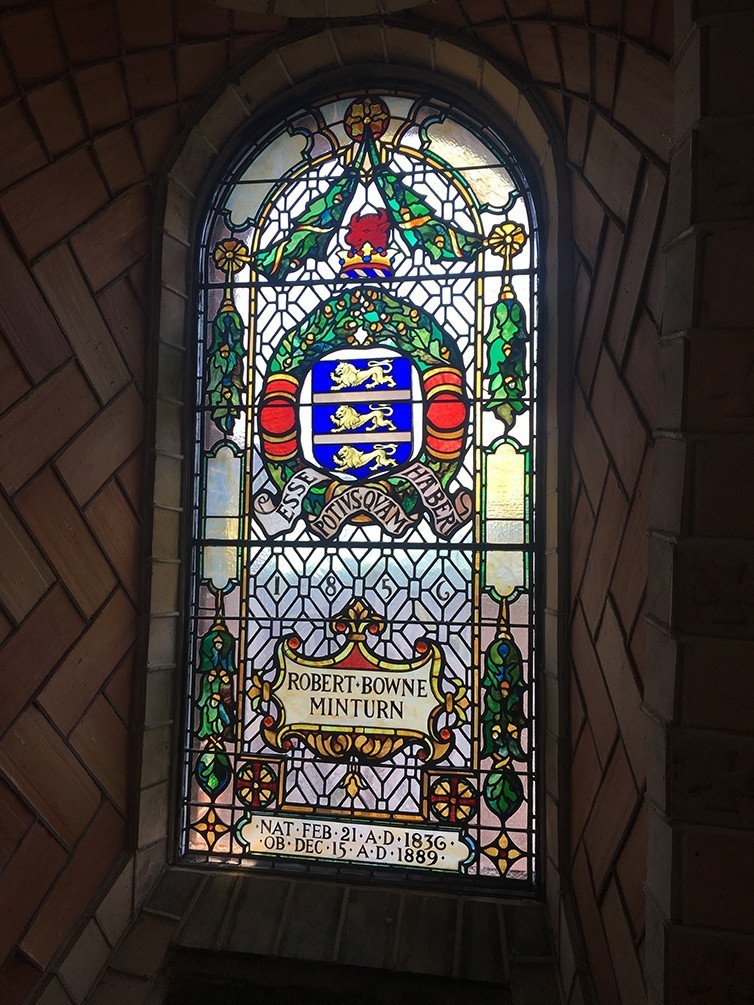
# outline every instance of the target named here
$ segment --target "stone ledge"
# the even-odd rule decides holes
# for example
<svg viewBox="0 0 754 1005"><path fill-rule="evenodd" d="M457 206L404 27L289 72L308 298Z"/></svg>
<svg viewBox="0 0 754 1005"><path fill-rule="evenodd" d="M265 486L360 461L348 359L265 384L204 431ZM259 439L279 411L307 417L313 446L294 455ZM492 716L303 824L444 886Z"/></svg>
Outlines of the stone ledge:
<svg viewBox="0 0 754 1005"><path fill-rule="evenodd" d="M103 983L150 979L150 990L141 982L138 994L162 1002L191 1001L195 998L169 997L198 993L198 989L231 995L284 984L292 1003L305 993L307 1001L329 1005L348 1000L349 989L358 987L364 1005L423 1000L454 1002L465 993L477 1004L520 1005L536 1000L539 1005L558 1002L551 938L544 902L362 885L287 876L211 872L181 867L166 868L116 951Z"/></svg>

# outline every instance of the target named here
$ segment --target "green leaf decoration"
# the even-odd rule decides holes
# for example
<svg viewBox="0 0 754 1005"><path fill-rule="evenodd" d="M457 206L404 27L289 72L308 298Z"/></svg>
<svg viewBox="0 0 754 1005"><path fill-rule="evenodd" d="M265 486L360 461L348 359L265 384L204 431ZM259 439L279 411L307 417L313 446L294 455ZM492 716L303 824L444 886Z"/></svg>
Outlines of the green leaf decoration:
<svg viewBox="0 0 754 1005"><path fill-rule="evenodd" d="M198 782L201 787L209 796L214 797L222 793L229 783L232 776L229 758L223 751L215 750L207 750L201 754L196 763L195 774Z"/></svg>
<svg viewBox="0 0 754 1005"><path fill-rule="evenodd" d="M451 226L436 215L422 197L402 182L398 175L381 162L373 135L366 130L353 161L329 188L309 202L286 236L254 256L254 267L269 277L284 278L292 271L302 266L309 257L319 261L326 257L330 240L341 225L359 184L374 181L382 196L392 224L399 230L409 247L423 249L434 262L445 260L470 260L481 250L483 243L482 235L470 234Z"/></svg>
<svg viewBox="0 0 754 1005"><path fill-rule="evenodd" d="M392 221L409 247L423 249L434 262L445 260L471 260L481 249L483 240L480 235L468 234L437 217L423 198L402 182L398 176L386 166L379 166L374 173L374 180L382 195Z"/></svg>
<svg viewBox="0 0 754 1005"><path fill-rule="evenodd" d="M326 486L320 485L311 487L303 503L303 508L304 512L317 516L324 507L326 495Z"/></svg>
<svg viewBox="0 0 754 1005"><path fill-rule="evenodd" d="M488 773L484 789L485 800L490 808L499 818L503 824L521 804L523 797L523 788L519 775L507 767L500 770L492 770Z"/></svg>
<svg viewBox="0 0 754 1005"><path fill-rule="evenodd" d="M197 703L200 711L200 723L197 735L201 738L222 738L230 735L234 719L233 696L233 676L236 670L234 659L234 640L222 621L218 620L202 638L200 667L201 679L199 699Z"/></svg>
<svg viewBox="0 0 754 1005"><path fill-rule="evenodd" d="M492 312L490 327L486 336L488 352L487 375L490 382L490 399L485 404L485 408L494 412L509 431L515 421L515 417L526 410L525 393L527 372L525 365L525 356L528 337L524 310L508 286L503 293L508 292L510 299L501 299Z"/></svg>
<svg viewBox="0 0 754 1005"><path fill-rule="evenodd" d="M358 174L353 168L348 168L346 174L331 185L326 192L310 201L296 221L287 236L254 256L254 266L268 277L285 278L289 272L303 265L307 258L322 259L326 257L328 244L333 235L341 225L346 211L355 193L358 182Z"/></svg>
<svg viewBox="0 0 754 1005"><path fill-rule="evenodd" d="M512 638L502 637L491 643L485 657L485 672L483 680L484 702L482 722L483 756L496 756L503 759L526 760L520 744L521 731L527 725L523 710L525 683L523 678L521 653Z"/></svg>
<svg viewBox="0 0 754 1005"><path fill-rule="evenodd" d="M401 497L401 504L404 512L409 515L417 510L420 504L421 498L419 494L411 482L399 476L387 478L388 483L397 488Z"/></svg>
<svg viewBox="0 0 754 1005"><path fill-rule="evenodd" d="M211 409L211 418L223 433L231 433L235 422L240 415L243 402L243 326L241 318L227 293L226 297L213 323L212 330L212 341L207 355L206 368L207 399Z"/></svg>
<svg viewBox="0 0 754 1005"><path fill-rule="evenodd" d="M484 698L482 714L482 756L493 758L494 763L485 786L485 797L491 809L503 822L521 805L524 789L511 761L525 761L526 757L521 745L521 733L526 724L523 706L525 687L523 677L521 653L512 638L500 637L491 644L485 656L485 672L483 680Z"/></svg>

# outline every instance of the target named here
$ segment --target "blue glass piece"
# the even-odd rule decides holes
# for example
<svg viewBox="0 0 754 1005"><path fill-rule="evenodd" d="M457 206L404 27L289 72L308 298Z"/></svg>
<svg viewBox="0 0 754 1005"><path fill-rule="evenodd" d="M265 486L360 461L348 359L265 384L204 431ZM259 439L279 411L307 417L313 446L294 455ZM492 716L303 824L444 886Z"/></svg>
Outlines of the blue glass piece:
<svg viewBox="0 0 754 1005"><path fill-rule="evenodd" d="M361 479L383 475L411 458L417 432L413 429L412 382L412 365L409 359L400 356L380 357L378 349L367 358L332 355L315 363L312 369L312 449L315 460L322 468L349 479Z"/></svg>

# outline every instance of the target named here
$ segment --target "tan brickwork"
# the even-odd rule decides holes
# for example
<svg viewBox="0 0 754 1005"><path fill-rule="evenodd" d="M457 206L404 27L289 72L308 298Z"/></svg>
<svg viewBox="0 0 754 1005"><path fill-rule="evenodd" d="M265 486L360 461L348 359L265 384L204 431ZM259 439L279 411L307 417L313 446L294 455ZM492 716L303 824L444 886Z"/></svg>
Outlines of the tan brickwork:
<svg viewBox="0 0 754 1005"><path fill-rule="evenodd" d="M650 513L650 576L663 587L650 593L646 703L652 717L648 753L649 855L647 885L647 977L651 1003L741 1001L751 996L754 943L751 903L754 820L751 795L752 735L752 680L754 624L751 607L754 420L754 318L749 291L754 244L754 207L749 156L753 119L751 46L754 41L754 12L748 3L681 5L676 29L674 126L667 229L666 302L660 346L666 372L673 372L661 392L655 481Z"/></svg>

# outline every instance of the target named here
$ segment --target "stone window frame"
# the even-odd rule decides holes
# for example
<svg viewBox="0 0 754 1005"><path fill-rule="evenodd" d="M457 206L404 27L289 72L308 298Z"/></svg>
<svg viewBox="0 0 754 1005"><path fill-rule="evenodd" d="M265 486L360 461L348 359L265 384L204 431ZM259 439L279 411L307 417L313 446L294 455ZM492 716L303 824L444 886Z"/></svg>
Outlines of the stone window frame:
<svg viewBox="0 0 754 1005"><path fill-rule="evenodd" d="M539 885L544 888L556 939L560 917L560 873L567 869L566 813L561 811L568 726L564 642L567 625L567 602L564 569L566 473L564 430L569 423L565 387L570 342L567 225L568 200L565 161L542 100L480 54L449 40L381 23L331 28L273 46L207 101L204 112L179 141L162 192L164 213L157 254L159 285L153 347L154 396L152 454L153 492L146 637L145 710L137 794L136 878L145 892L167 862L178 862L176 827L182 757L186 662L184 608L189 553L189 519L184 520L191 460L184 417L195 396L194 356L189 343L195 328L196 234L218 173L215 164L229 162L248 128L277 102L315 87L317 95L352 66L384 82L389 74L441 81L445 91L458 92L483 118L486 109L516 151L537 195L538 221L546 239L539 253L544 282L540 286L539 349L541 372L540 465L543 471L538 534L544 553L538 636L540 760L539 838L540 854Z"/></svg>

